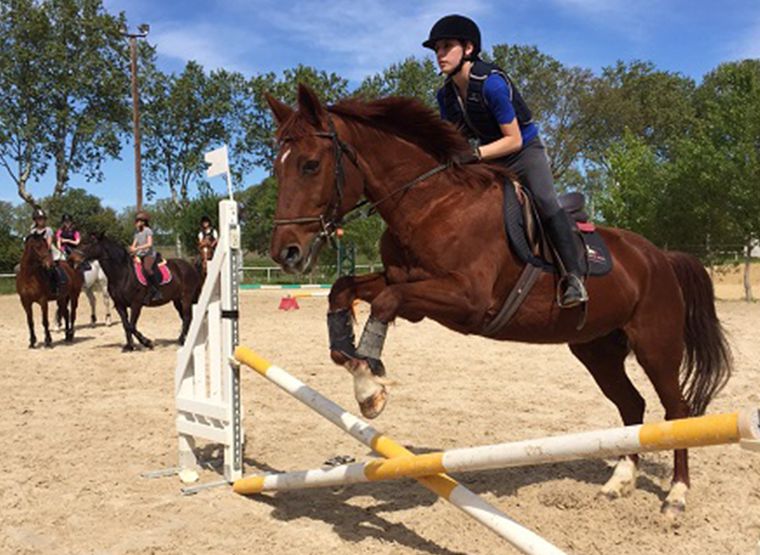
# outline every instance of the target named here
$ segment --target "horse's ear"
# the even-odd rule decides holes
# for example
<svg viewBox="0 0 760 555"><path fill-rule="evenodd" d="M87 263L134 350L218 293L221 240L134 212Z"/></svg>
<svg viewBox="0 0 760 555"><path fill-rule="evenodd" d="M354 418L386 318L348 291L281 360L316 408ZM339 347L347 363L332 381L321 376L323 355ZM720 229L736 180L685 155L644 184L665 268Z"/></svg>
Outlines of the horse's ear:
<svg viewBox="0 0 760 555"><path fill-rule="evenodd" d="M277 99L268 93L265 93L265 98L279 127L282 124L293 115L294 111L291 107Z"/></svg>
<svg viewBox="0 0 760 555"><path fill-rule="evenodd" d="M299 112L303 114L313 126L319 126L325 114L325 111L319 99L312 89L301 83L299 83L298 90L298 98Z"/></svg>

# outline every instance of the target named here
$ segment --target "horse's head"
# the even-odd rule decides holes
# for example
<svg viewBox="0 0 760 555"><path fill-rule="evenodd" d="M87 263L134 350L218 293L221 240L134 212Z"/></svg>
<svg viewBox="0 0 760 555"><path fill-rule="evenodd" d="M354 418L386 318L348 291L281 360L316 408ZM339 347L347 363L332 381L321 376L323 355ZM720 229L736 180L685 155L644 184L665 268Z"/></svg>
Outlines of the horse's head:
<svg viewBox="0 0 760 555"><path fill-rule="evenodd" d="M73 252L72 254L77 262L93 260L101 260L107 257L107 251L106 247L108 240L103 232L99 232L97 233L90 233L87 237L81 244L78 250Z"/></svg>
<svg viewBox="0 0 760 555"><path fill-rule="evenodd" d="M273 165L278 184L278 196L275 214L275 224L270 253L272 257L287 272L305 272L309 270L326 240L337 228L343 215L358 201L362 194L362 175L358 168L355 151L339 136L340 122L328 114L313 91L303 85L299 85L297 111L268 95L267 100L278 125L277 138L280 149Z"/></svg>
<svg viewBox="0 0 760 555"><path fill-rule="evenodd" d="M47 239L41 235L37 234L29 234L25 240L25 254L33 261L48 269L52 268L54 264L53 257L48 245Z"/></svg>

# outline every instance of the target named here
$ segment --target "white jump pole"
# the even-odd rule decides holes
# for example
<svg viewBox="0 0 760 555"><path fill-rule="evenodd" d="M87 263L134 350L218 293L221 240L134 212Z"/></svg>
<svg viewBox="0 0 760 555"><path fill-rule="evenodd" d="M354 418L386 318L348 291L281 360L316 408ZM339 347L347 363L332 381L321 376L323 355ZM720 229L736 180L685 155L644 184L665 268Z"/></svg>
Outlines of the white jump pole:
<svg viewBox="0 0 760 555"><path fill-rule="evenodd" d="M447 451L346 465L338 467L276 474L268 474L248 477L235 482L234 490L239 493L249 494L267 491L280 491L361 483L446 473L496 469L590 458L602 458L646 452L760 441L760 410L747 409L740 412L713 415L617 428L477 447L452 449Z"/></svg>
<svg viewBox="0 0 760 555"><path fill-rule="evenodd" d="M376 430L364 421L353 415L285 371L273 365L253 351L245 347L238 347L235 351L235 359L251 368L353 437L379 454L389 459L400 457L408 458L413 455L410 451ZM459 509L505 539L523 553L533 555L562 555L563 552L532 531L522 526L466 488L448 476L441 473L417 478L422 485L450 502Z"/></svg>

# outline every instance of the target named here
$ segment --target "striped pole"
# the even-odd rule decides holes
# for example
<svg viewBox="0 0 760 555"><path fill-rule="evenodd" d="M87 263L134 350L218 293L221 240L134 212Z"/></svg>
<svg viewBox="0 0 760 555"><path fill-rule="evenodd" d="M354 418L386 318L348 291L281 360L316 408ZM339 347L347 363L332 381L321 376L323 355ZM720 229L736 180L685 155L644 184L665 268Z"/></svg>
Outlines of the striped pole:
<svg viewBox="0 0 760 555"><path fill-rule="evenodd" d="M250 494L265 491L280 491L361 483L445 473L494 469L590 458L603 458L643 452L689 448L760 440L760 410L747 409L741 412L714 415L558 436L478 447L453 449L442 452L408 456L322 469L247 477L234 482L235 492Z"/></svg>
<svg viewBox="0 0 760 555"><path fill-rule="evenodd" d="M364 421L353 415L285 371L269 362L247 347L238 347L235 351L235 359L251 368L350 435L382 456L390 459L398 457L408 458L413 455L410 451L376 430ZM533 555L563 555L563 552L532 531L522 526L446 475L439 474L416 478L420 483L505 539L522 552ZM234 492L245 493L238 489L239 481L234 483Z"/></svg>

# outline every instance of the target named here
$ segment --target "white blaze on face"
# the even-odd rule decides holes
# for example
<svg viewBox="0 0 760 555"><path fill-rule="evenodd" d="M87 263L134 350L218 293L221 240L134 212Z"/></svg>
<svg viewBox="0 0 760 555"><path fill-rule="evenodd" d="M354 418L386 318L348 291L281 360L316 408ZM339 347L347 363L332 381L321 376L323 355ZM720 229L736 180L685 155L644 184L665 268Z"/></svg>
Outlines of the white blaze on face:
<svg viewBox="0 0 760 555"><path fill-rule="evenodd" d="M281 154L280 161L281 162L279 163L284 164L292 149L288 148Z"/></svg>

